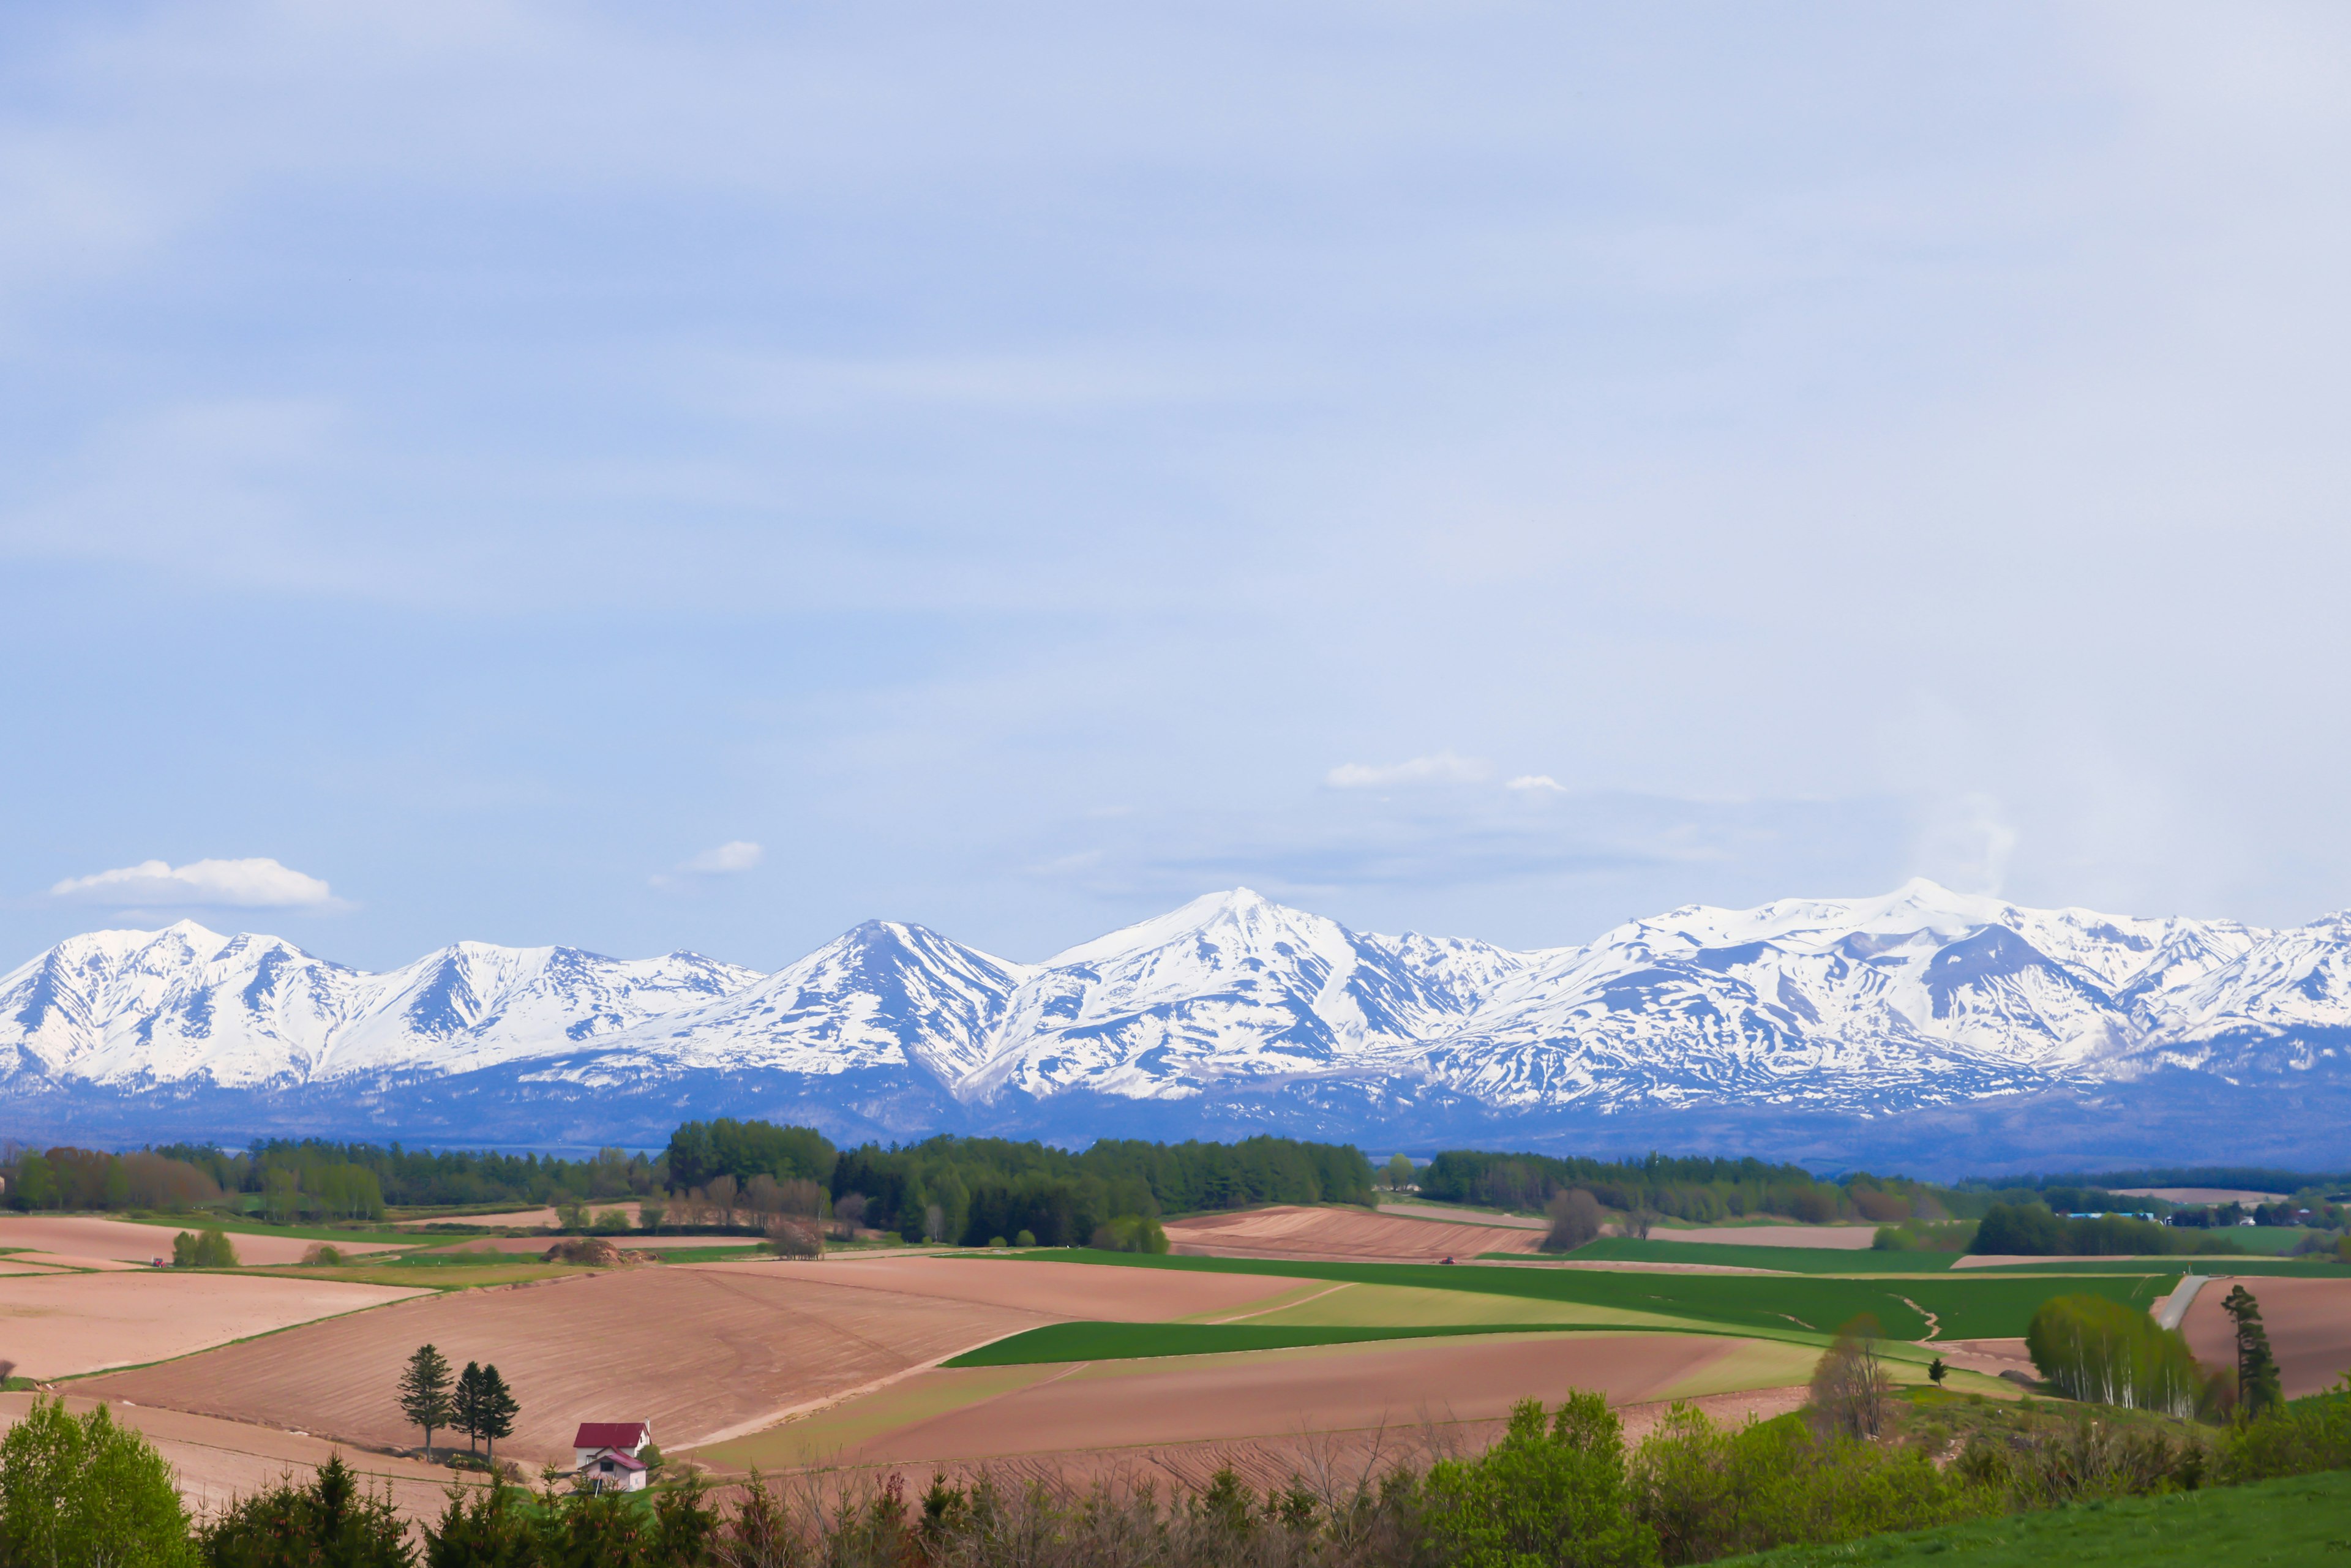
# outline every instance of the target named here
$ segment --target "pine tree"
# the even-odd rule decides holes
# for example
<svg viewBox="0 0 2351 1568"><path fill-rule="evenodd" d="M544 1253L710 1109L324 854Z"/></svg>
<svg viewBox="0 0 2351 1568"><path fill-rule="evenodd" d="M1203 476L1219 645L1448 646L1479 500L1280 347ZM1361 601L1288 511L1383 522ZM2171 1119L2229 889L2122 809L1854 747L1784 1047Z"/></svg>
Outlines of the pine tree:
<svg viewBox="0 0 2351 1568"><path fill-rule="evenodd" d="M478 1417L482 1433L488 1442L488 1458L495 1468L495 1440L511 1435L515 1417L520 1406L495 1365L490 1364L481 1370L478 1400Z"/></svg>
<svg viewBox="0 0 2351 1568"><path fill-rule="evenodd" d="M2256 1416L2283 1404L2280 1377L2256 1298L2241 1284L2236 1285L2221 1303L2235 1323L2240 1406L2247 1416Z"/></svg>
<svg viewBox="0 0 2351 1568"><path fill-rule="evenodd" d="M469 1452L476 1451L482 1430L484 1373L478 1364L469 1361L456 1380L453 1403L452 1424L467 1434L469 1440Z"/></svg>
<svg viewBox="0 0 2351 1568"><path fill-rule="evenodd" d="M451 1391L451 1368L434 1346L428 1343L413 1352L397 1385L399 1406L409 1422L424 1429L424 1458L430 1463L434 1430L449 1425L454 1411Z"/></svg>

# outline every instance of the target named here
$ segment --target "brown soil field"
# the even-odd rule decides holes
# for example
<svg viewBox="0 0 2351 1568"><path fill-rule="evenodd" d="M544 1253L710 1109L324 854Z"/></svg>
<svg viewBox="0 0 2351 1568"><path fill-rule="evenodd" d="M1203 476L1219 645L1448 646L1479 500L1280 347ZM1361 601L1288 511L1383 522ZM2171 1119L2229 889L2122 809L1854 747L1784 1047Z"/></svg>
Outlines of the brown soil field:
<svg viewBox="0 0 2351 1568"><path fill-rule="evenodd" d="M2190 1305L2181 1326L2193 1353L2209 1365L2234 1365L2234 1325L2221 1305L2232 1287L2241 1282L2257 1299L2280 1371L2283 1393L2291 1399L2324 1391L2351 1371L2351 1280L2255 1277L2240 1279L2216 1279L2206 1284Z"/></svg>
<svg viewBox="0 0 2351 1568"><path fill-rule="evenodd" d="M1311 1281L1270 1276L1196 1273L990 1257L983 1252L952 1256L829 1260L819 1263L720 1262L688 1265L697 1270L762 1275L788 1270L842 1288L878 1291L1040 1313L1054 1318L1135 1322L1171 1321L1267 1303Z"/></svg>
<svg viewBox="0 0 2351 1568"><path fill-rule="evenodd" d="M393 1222L398 1229L440 1225L456 1225L520 1228L554 1228L559 1223L559 1216L552 1205L536 1208L480 1215L461 1215ZM639 1205L637 1199L617 1202L599 1202L586 1206L591 1217L616 1208L626 1215L633 1230L638 1218Z"/></svg>
<svg viewBox="0 0 2351 1568"><path fill-rule="evenodd" d="M1685 1228L1660 1227L1652 1229L1650 1240L1765 1247L1864 1250L1873 1247L1876 1226L1806 1225L1791 1224L1714 1227Z"/></svg>
<svg viewBox="0 0 2351 1568"><path fill-rule="evenodd" d="M112 1273L80 1273L0 1278L0 1352L19 1363L18 1375L46 1379L177 1357L240 1339L407 1299L420 1291L384 1286L224 1274L185 1274L149 1270ZM250 1348L266 1356L275 1339L253 1342Z"/></svg>
<svg viewBox="0 0 2351 1568"><path fill-rule="evenodd" d="M1397 1432L1500 1419L1521 1398L1557 1400L1572 1388L1600 1389L1618 1403L1660 1399L1746 1343L1707 1335L1580 1333L1380 1343L1245 1354L999 1368L935 1369L823 1415L701 1449L697 1457L727 1468L983 1462L1019 1457L1271 1440L1386 1428Z"/></svg>
<svg viewBox="0 0 2351 1568"><path fill-rule="evenodd" d="M1179 1254L1352 1260L1434 1261L1446 1257L1472 1258L1483 1252L1534 1253L1543 1232L1522 1228L1405 1218L1347 1208L1279 1207L1178 1219L1165 1226L1172 1249Z"/></svg>
<svg viewBox="0 0 2351 1568"><path fill-rule="evenodd" d="M168 1260L179 1228L88 1217L0 1216L0 1248L22 1249L76 1257L147 1264L159 1256ZM230 1239L241 1262L256 1264L295 1263L314 1242L296 1238L231 1233ZM392 1250L383 1243L334 1243L348 1253ZM196 1228L203 1221L192 1218L185 1228Z"/></svg>
<svg viewBox="0 0 2351 1568"><path fill-rule="evenodd" d="M5 1260L11 1264L34 1266L34 1271L49 1271L92 1270L112 1272L148 1271L152 1267L152 1261L131 1262L112 1259L34 1251L7 1253Z"/></svg>
<svg viewBox="0 0 2351 1568"><path fill-rule="evenodd" d="M337 1450L371 1491L380 1494L389 1488L396 1508L412 1520L437 1518L446 1505L445 1489L454 1480L474 1483L461 1473L413 1460L350 1449L306 1435L172 1411L131 1406L117 1401L110 1405L114 1420L141 1431L173 1469L183 1498L194 1514L208 1515L238 1497L250 1495L287 1475L304 1481ZM27 1412L36 1395L0 1393L0 1432ZM97 1402L68 1395L67 1407L78 1416Z"/></svg>
<svg viewBox="0 0 2351 1568"><path fill-rule="evenodd" d="M1378 1207L1381 1214L1447 1222L1548 1231L1548 1219L1522 1216L1493 1214L1431 1203L1383 1201Z"/></svg>
<svg viewBox="0 0 2351 1568"><path fill-rule="evenodd" d="M518 1286L441 1294L98 1380L88 1392L222 1417L266 1423L376 1448L404 1448L418 1439L395 1410L392 1388L401 1365L418 1344L430 1341L455 1364L475 1360L496 1364L522 1406L514 1436L500 1450L530 1467L569 1455L569 1440L580 1420L648 1420L665 1448L737 1426L754 1425L1050 1320L1052 1314L870 1286L826 1283L829 1265L766 1265L634 1269Z"/></svg>
<svg viewBox="0 0 2351 1568"><path fill-rule="evenodd" d="M756 1236L707 1236L645 1235L633 1231L594 1233L621 1249L640 1250L656 1250L758 1245L763 1239ZM551 1234L533 1237L496 1237L444 1243L431 1242L417 1250L437 1253L486 1252L540 1255L562 1238Z"/></svg>

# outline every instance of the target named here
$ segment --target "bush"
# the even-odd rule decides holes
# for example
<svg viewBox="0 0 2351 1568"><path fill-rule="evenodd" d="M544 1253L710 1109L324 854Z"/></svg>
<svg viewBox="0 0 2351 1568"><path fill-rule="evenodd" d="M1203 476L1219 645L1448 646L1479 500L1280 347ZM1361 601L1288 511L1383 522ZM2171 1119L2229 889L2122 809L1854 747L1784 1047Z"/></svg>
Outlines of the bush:
<svg viewBox="0 0 2351 1568"><path fill-rule="evenodd" d="M1541 1246L1542 1250L1559 1252L1571 1251L1594 1239L1600 1234L1601 1214L1597 1201L1588 1190L1577 1188L1556 1194L1546 1207L1551 1228Z"/></svg>
<svg viewBox="0 0 2351 1568"><path fill-rule="evenodd" d="M2042 1376L2068 1398L2161 1412L2181 1417L2193 1416L2204 1401L2205 1377L2180 1333L2158 1327L2146 1312L2102 1296L2079 1295L2051 1299L2036 1312L2028 1330L2027 1347Z"/></svg>
<svg viewBox="0 0 2351 1568"><path fill-rule="evenodd" d="M2010 1507L2020 1511L2055 1507L2080 1500L2195 1490L2201 1482L2210 1458L2203 1443L2192 1437L2174 1437L2153 1427L2095 1419L2085 1412L2068 1428L2028 1441L2011 1454L2006 1478Z"/></svg>
<svg viewBox="0 0 2351 1568"><path fill-rule="evenodd" d="M29 1412L0 1439L0 1563L39 1568L64 1565L111 1568L195 1568L196 1555L188 1535L188 1521L168 1466L138 1432L116 1426L103 1404L78 1419L68 1413L61 1400L36 1399Z"/></svg>
<svg viewBox="0 0 2351 1568"><path fill-rule="evenodd" d="M1656 1532L1665 1563L1690 1563L1788 1544L1834 1544L1876 1533L1925 1528L1998 1512L2001 1494L1954 1468L1946 1473L1917 1449L1867 1443L1843 1437L1816 1437L1794 1416L1727 1431L1690 1407L1677 1406L1640 1446L1631 1463L1632 1511Z"/></svg>
<svg viewBox="0 0 2351 1568"><path fill-rule="evenodd" d="M813 1259L821 1257L824 1249L822 1223L812 1218L795 1216L777 1216L769 1220L765 1231L769 1248L777 1257L790 1259Z"/></svg>
<svg viewBox="0 0 2351 1568"><path fill-rule="evenodd" d="M1090 1245L1096 1249L1150 1254L1165 1254L1170 1249L1164 1229L1155 1217L1129 1215L1113 1218L1096 1229Z"/></svg>
<svg viewBox="0 0 2351 1568"><path fill-rule="evenodd" d="M2351 1373L2346 1373L2335 1390L2327 1395L2294 1401L2233 1427L2225 1438L2215 1467L2219 1479L2229 1484L2351 1468Z"/></svg>
<svg viewBox="0 0 2351 1568"><path fill-rule="evenodd" d="M343 1266L347 1260L344 1255L333 1245L319 1243L310 1245L305 1251L300 1262L305 1266Z"/></svg>
<svg viewBox="0 0 2351 1568"><path fill-rule="evenodd" d="M1426 1477L1426 1523L1449 1557L1465 1568L1523 1568L1541 1563L1572 1564L1578 1568L1636 1568L1659 1562L1657 1532L1627 1511L1621 1424L1599 1393L1572 1392L1548 1424L1540 1400L1520 1402L1500 1441L1474 1461L1439 1461Z"/></svg>
<svg viewBox="0 0 2351 1568"><path fill-rule="evenodd" d="M1034 1248L1037 1244L1036 1237L1030 1230L1024 1228L1019 1230L1014 1239L1013 1245L1024 1249Z"/></svg>
<svg viewBox="0 0 2351 1568"><path fill-rule="evenodd" d="M179 1232L173 1239L173 1266L181 1268L231 1268L238 1266L238 1259L226 1234L218 1228L208 1228L196 1232Z"/></svg>

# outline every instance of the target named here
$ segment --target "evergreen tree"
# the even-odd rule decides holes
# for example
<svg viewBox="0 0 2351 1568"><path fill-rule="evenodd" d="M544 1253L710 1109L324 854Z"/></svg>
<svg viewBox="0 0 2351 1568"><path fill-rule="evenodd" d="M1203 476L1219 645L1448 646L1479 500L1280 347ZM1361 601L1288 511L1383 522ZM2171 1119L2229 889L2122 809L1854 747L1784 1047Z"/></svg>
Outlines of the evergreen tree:
<svg viewBox="0 0 2351 1568"><path fill-rule="evenodd" d="M2241 1283L2235 1286L2221 1305L2235 1322L2239 1401L2241 1408L2247 1416L2256 1416L2278 1407L2283 1403L2279 1374L2256 1299Z"/></svg>
<svg viewBox="0 0 2351 1568"><path fill-rule="evenodd" d="M518 1414L519 1406L494 1364L482 1367L477 1402L477 1418L481 1434L486 1439L489 1461L495 1467L495 1444L497 1439L511 1435L515 1416Z"/></svg>
<svg viewBox="0 0 2351 1568"><path fill-rule="evenodd" d="M410 1423L422 1427L424 1434L424 1458L430 1463L432 1452L432 1437L435 1429L448 1425L454 1413L449 1364L432 1343L421 1345L410 1359L397 1385L399 1406Z"/></svg>
<svg viewBox="0 0 2351 1568"><path fill-rule="evenodd" d="M482 1432L484 1378L483 1370L478 1364L469 1361L456 1380L452 1406L451 1424L467 1434L469 1440L469 1452L476 1451Z"/></svg>
<svg viewBox="0 0 2351 1568"><path fill-rule="evenodd" d="M365 1492L337 1453L332 1455L308 1487L287 1479L236 1502L199 1532L204 1568L413 1568L415 1553L407 1538L407 1525L392 1502L389 1489L381 1496Z"/></svg>

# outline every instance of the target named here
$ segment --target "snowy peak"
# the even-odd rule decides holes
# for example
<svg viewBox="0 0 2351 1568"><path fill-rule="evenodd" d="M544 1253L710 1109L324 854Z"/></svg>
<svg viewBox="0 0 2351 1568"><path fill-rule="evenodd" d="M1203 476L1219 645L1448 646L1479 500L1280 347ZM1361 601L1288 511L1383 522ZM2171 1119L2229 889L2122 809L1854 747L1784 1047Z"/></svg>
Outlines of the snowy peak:
<svg viewBox="0 0 2351 1568"><path fill-rule="evenodd" d="M869 921L769 976L687 953L622 961L573 948L459 942L381 975L343 967L266 935L222 936L194 925L75 936L0 978L0 1083L86 1084L131 1094L158 1084L204 1084L268 1093L421 1084L494 1071L579 1093L684 1082L792 1082L823 1103L898 1091L979 1117L1071 1093L1171 1103L1340 1082L1382 1096L1441 1092L1510 1115L1709 1106L1785 1106L1865 1115L2186 1070L2246 1083L2351 1073L2351 915L2273 932L2225 922L2032 909L1917 880L1874 899L1786 899L1745 911L1695 904L1618 927L1583 946L1520 954L1468 939L1367 934L1237 887L1026 966L994 956L914 924Z"/></svg>

